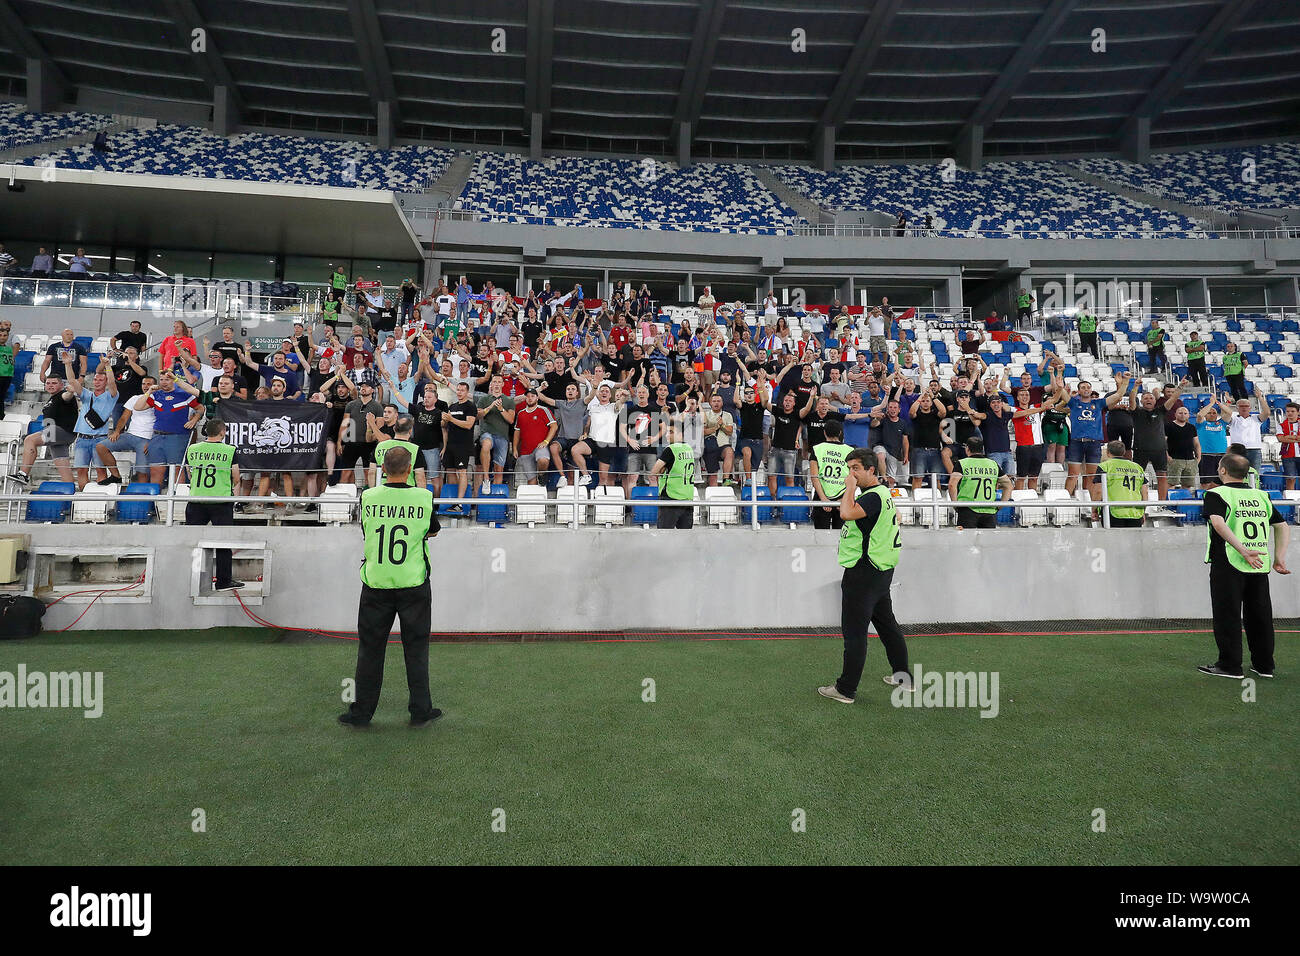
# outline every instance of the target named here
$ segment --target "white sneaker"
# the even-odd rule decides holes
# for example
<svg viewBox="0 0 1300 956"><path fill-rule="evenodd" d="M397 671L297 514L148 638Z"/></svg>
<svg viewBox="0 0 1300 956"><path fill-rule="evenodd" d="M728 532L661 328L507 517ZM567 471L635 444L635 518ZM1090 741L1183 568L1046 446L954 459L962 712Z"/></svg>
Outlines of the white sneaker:
<svg viewBox="0 0 1300 956"><path fill-rule="evenodd" d="M567 488L569 484L567 478L562 474L559 478L556 486L557 490Z"/></svg>
<svg viewBox="0 0 1300 956"><path fill-rule="evenodd" d="M480 488L480 492L482 496L487 496L491 494L491 485L489 481L484 481Z"/></svg>
<svg viewBox="0 0 1300 956"><path fill-rule="evenodd" d="M592 483L592 476L589 474L584 474L579 477L578 486L583 487L590 486Z"/></svg>
<svg viewBox="0 0 1300 956"><path fill-rule="evenodd" d="M830 685L822 686L817 688L818 693L822 696L835 701L848 704L852 704L855 698L850 698L843 695L839 692L834 683Z"/></svg>

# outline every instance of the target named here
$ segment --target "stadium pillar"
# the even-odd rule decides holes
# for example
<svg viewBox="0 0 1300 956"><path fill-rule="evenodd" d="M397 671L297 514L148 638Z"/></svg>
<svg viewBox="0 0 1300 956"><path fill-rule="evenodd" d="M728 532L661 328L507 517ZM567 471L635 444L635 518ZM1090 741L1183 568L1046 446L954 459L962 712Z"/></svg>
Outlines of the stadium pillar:
<svg viewBox="0 0 1300 956"><path fill-rule="evenodd" d="M542 143L543 117L540 112L532 112L530 116L529 151L529 159L538 160L542 159Z"/></svg>
<svg viewBox="0 0 1300 956"><path fill-rule="evenodd" d="M821 129L817 157L819 168L824 171L832 171L835 165L836 131L833 126L826 126Z"/></svg>
<svg viewBox="0 0 1300 956"><path fill-rule="evenodd" d="M694 278L693 273L687 273L679 290L679 297L681 301L693 305L696 301L696 297L694 293Z"/></svg>
<svg viewBox="0 0 1300 956"><path fill-rule="evenodd" d="M1210 294L1207 280L1203 277L1199 277L1182 286L1179 291L1179 308L1207 308L1211 306Z"/></svg>
<svg viewBox="0 0 1300 956"><path fill-rule="evenodd" d="M26 110L37 113L53 111L61 104L65 94L58 77L57 72L50 60L32 57L27 59L27 95Z"/></svg>
<svg viewBox="0 0 1300 956"><path fill-rule="evenodd" d="M692 129L693 123L684 121L678 125L677 144L677 162L679 167L684 167L690 165L691 155Z"/></svg>
<svg viewBox="0 0 1300 956"><path fill-rule="evenodd" d="M967 169L974 171L979 170L982 165L982 150L984 129L982 125L976 124L969 127L959 138L956 145L958 154L957 159L958 164Z"/></svg>
<svg viewBox="0 0 1300 956"><path fill-rule="evenodd" d="M376 145L383 150L392 148L394 138L393 127L393 116L392 103L388 101L379 101L377 105L377 130Z"/></svg>
<svg viewBox="0 0 1300 956"><path fill-rule="evenodd" d="M214 133L219 136L229 136L234 132L234 128L238 121L238 111L230 89L223 85L214 85L213 90L213 115L212 128Z"/></svg>
<svg viewBox="0 0 1300 956"><path fill-rule="evenodd" d="M951 276L946 278L936 291L936 305L947 308L961 308L963 304L962 284L960 276Z"/></svg>
<svg viewBox="0 0 1300 956"><path fill-rule="evenodd" d="M1144 116L1135 116L1126 121L1121 136L1120 151L1123 158L1134 163L1146 163L1150 155L1150 134L1151 118Z"/></svg>

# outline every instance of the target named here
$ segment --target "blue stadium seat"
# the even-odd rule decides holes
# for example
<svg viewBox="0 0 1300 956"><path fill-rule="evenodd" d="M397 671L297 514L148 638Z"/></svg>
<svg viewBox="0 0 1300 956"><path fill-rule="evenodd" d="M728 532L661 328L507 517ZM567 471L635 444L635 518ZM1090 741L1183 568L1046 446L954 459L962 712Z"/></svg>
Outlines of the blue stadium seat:
<svg viewBox="0 0 1300 956"><path fill-rule="evenodd" d="M481 504L476 506L476 522L482 524L497 524L498 526L506 521L508 517L508 504ZM505 484L492 484L488 497L505 499L509 498L509 486Z"/></svg>
<svg viewBox="0 0 1300 956"><path fill-rule="evenodd" d="M632 524L656 524L659 508L653 505L632 505ZM658 490L650 486L640 485L632 488L629 500L634 501L657 500L659 495Z"/></svg>
<svg viewBox="0 0 1300 956"><path fill-rule="evenodd" d="M774 510L780 513L773 520L782 523L793 523L798 524L811 522L811 508L787 507ZM797 486L778 486L776 499L780 501L808 501L808 496L804 488Z"/></svg>
<svg viewBox="0 0 1300 956"><path fill-rule="evenodd" d="M1200 523L1202 507L1200 503L1201 494L1199 489L1176 488L1169 491L1169 500L1174 501L1195 501L1195 504L1181 505L1175 506L1180 515L1179 524L1184 525Z"/></svg>
<svg viewBox="0 0 1300 956"><path fill-rule="evenodd" d="M70 502L44 501L27 501L25 520L30 522L61 523L65 521L70 513L71 505L70 501L77 488L73 482L51 481L42 481L34 493L40 495L66 495Z"/></svg>
<svg viewBox="0 0 1300 956"><path fill-rule="evenodd" d="M460 485L452 483L443 483L440 497L444 499L460 497ZM451 502L439 505L438 512L439 516L463 517L464 515L458 515L447 510L454 506ZM469 509L473 506L464 505L465 515L469 514Z"/></svg>
<svg viewBox="0 0 1300 956"><path fill-rule="evenodd" d="M116 514L118 522L147 524L154 515L154 502L147 500L136 502L118 501ZM119 493L125 495L142 496L146 498L161 494L161 486L155 483L139 482L131 482L122 487Z"/></svg>
<svg viewBox="0 0 1300 956"><path fill-rule="evenodd" d="M759 523L772 523L774 519L773 512L778 509L760 506L756 508ZM743 503L754 499L754 489L748 485L741 487L740 499ZM760 485L757 490L757 501L771 501L771 496L769 489L764 485ZM750 510L742 508L740 514L742 523L751 522Z"/></svg>

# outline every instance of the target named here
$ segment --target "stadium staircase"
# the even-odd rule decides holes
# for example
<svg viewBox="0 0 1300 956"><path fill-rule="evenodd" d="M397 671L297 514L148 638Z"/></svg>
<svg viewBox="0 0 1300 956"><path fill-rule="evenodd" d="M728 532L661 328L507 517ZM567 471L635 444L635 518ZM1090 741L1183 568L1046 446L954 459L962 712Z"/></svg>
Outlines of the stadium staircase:
<svg viewBox="0 0 1300 956"><path fill-rule="evenodd" d="M423 190L425 196L449 206L453 205L464 189L475 168L474 158L471 154L463 153L456 156L440 176Z"/></svg>
<svg viewBox="0 0 1300 956"><path fill-rule="evenodd" d="M816 225L824 225L833 223L836 217L832 211L825 209L813 200L778 178L768 170L760 166L754 170L757 177L768 189L807 222Z"/></svg>

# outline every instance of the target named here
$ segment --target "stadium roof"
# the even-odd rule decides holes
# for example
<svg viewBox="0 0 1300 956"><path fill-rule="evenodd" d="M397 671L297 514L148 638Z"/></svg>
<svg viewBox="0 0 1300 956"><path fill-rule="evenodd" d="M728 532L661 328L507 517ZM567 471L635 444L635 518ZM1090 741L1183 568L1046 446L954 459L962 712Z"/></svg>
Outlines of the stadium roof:
<svg viewBox="0 0 1300 956"><path fill-rule="evenodd" d="M1300 4L1293 0L107 0L0 0L0 93L24 97L35 74L63 89L65 105L147 97L210 111L217 86L225 88L238 125L495 147L669 155L724 159L824 160L827 148L840 160L941 157L982 138L984 156L1026 156L1115 151L1136 133L1157 149L1300 135ZM206 30L204 50L194 52L195 30Z"/></svg>

